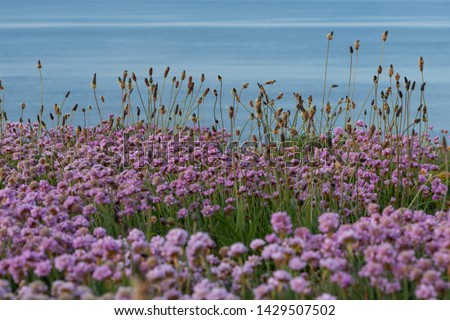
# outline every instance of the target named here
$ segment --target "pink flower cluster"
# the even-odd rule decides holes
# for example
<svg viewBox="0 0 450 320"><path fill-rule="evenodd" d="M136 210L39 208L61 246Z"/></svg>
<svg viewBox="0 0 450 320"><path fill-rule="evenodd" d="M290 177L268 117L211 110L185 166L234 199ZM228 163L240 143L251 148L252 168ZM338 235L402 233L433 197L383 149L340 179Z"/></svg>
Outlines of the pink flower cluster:
<svg viewBox="0 0 450 320"><path fill-rule="evenodd" d="M450 242L450 212L438 211L448 192L446 181L438 176L437 153L432 141L422 144L419 137L383 137L376 132L370 135L364 130L357 130L347 137L344 130L336 130L332 143L334 149L316 148L314 160L304 163L297 157L301 146L285 148L282 153L268 159L267 155L227 153L221 146L228 138L227 133L186 128L176 134L172 132L149 135L145 128L136 125L120 130L96 127L76 133L65 127L49 131L35 143L36 126L8 123L1 137L0 177L0 298L137 298L195 299L278 298L343 298L358 295L362 298L404 297L426 299L445 298L449 288ZM223 224L252 219L252 215L260 215L253 223L270 224L274 233L264 230L246 244L242 239L225 247L215 232ZM411 204L419 197L435 214L383 205L384 211L377 203L387 189L394 189L392 202ZM309 203L311 228L295 228L304 203Z"/></svg>

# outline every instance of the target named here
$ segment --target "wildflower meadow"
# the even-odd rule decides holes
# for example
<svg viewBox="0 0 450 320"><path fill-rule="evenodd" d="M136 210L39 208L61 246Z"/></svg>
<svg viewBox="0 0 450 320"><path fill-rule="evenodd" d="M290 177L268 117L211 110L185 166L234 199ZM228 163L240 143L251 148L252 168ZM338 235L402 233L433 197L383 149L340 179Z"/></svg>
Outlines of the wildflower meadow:
<svg viewBox="0 0 450 320"><path fill-rule="evenodd" d="M348 87L338 89L326 72L333 43L333 31L321 40L327 42L323 96L318 98L294 92L295 105L286 105L284 94L270 95L277 85L275 80L240 85L230 92L223 92L223 79L218 75L215 89L205 87L205 76L171 75L169 67L161 76L154 75L151 67L145 79L138 79L135 73L125 71L117 78L123 99L116 102L116 113L104 113L105 100L95 74L92 79L92 107L67 106L70 92L50 110L42 105L42 91L38 111L22 103L20 120L8 119L5 97L9 84L0 82L0 285L0 299L450 299L450 213L449 208L450 150L447 144L448 130L436 131L428 121L428 114L433 108L426 103L425 59L418 58L419 79L409 79L382 60L389 34L386 30L381 37L381 58L374 66L375 74L363 101L354 100L360 41L353 43L349 51ZM45 64L38 61L36 76L45 84ZM329 92L341 89L343 98L333 99ZM257 86L258 95L248 97L248 87Z"/></svg>

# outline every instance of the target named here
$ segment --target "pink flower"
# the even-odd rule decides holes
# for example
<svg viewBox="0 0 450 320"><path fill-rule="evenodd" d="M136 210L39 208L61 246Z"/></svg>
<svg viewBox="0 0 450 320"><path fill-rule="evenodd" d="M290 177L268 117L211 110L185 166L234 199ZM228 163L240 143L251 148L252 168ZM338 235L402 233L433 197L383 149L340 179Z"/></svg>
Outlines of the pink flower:
<svg viewBox="0 0 450 320"><path fill-rule="evenodd" d="M357 120L356 125L360 127L366 127L366 125L363 120L359 119L361 120Z"/></svg>
<svg viewBox="0 0 450 320"><path fill-rule="evenodd" d="M283 234L290 234L292 231L292 225L290 216L285 212L277 212L271 215L271 224L273 229L276 233Z"/></svg>
<svg viewBox="0 0 450 320"><path fill-rule="evenodd" d="M336 213L323 213L319 218L319 230L324 233L328 233L336 231L339 225L339 215Z"/></svg>

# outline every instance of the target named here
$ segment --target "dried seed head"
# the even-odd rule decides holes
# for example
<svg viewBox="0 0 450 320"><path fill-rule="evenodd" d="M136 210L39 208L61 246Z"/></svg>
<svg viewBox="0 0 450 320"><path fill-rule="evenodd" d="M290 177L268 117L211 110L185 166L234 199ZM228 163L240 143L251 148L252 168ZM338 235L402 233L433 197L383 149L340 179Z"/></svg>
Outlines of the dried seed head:
<svg viewBox="0 0 450 320"><path fill-rule="evenodd" d="M276 117L279 117L283 111L283 109L282 108L278 108L275 114Z"/></svg>
<svg viewBox="0 0 450 320"><path fill-rule="evenodd" d="M388 71L388 74L390 78L392 77L394 73L394 69L392 64L391 64Z"/></svg>
<svg viewBox="0 0 450 320"><path fill-rule="evenodd" d="M150 85L148 78L145 78L144 81L145 84L149 89Z"/></svg>
<svg viewBox="0 0 450 320"><path fill-rule="evenodd" d="M228 114L230 119L233 119L234 117L234 110L233 106L230 106L228 110Z"/></svg>
<svg viewBox="0 0 450 320"><path fill-rule="evenodd" d="M53 121L54 119L54 117L52 113L50 111L49 115L51 120Z"/></svg>
<svg viewBox="0 0 450 320"><path fill-rule="evenodd" d="M243 89L247 89L249 85L249 83L244 83L242 87Z"/></svg>
<svg viewBox="0 0 450 320"><path fill-rule="evenodd" d="M157 99L158 87L158 83L156 83L155 87L154 85L153 98L155 102Z"/></svg>
<svg viewBox="0 0 450 320"><path fill-rule="evenodd" d="M96 74L95 72L91 83L91 87L94 89L96 89L97 85L96 80Z"/></svg>
<svg viewBox="0 0 450 320"><path fill-rule="evenodd" d="M180 77L181 81L184 81L186 77L186 72L187 71L183 70Z"/></svg>
<svg viewBox="0 0 450 320"><path fill-rule="evenodd" d="M27 105L24 101L23 103L21 103L20 107L23 111L27 106Z"/></svg>
<svg viewBox="0 0 450 320"><path fill-rule="evenodd" d="M78 104L75 104L73 108L72 107L72 112L76 112L77 108L78 108Z"/></svg>
<svg viewBox="0 0 450 320"><path fill-rule="evenodd" d="M392 88L390 87L389 86L386 90L386 98L389 97L389 96L392 92Z"/></svg>
<svg viewBox="0 0 450 320"><path fill-rule="evenodd" d="M270 80L266 82L265 81L265 85L271 85L275 83L277 81L273 79L274 80Z"/></svg>
<svg viewBox="0 0 450 320"><path fill-rule="evenodd" d="M368 140L370 140L373 136L375 132L376 128L374 124L373 123L369 129L368 134Z"/></svg>
<svg viewBox="0 0 450 320"><path fill-rule="evenodd" d="M420 72L423 72L424 62L424 61L423 57L420 57L419 60L419 66Z"/></svg>
<svg viewBox="0 0 450 320"><path fill-rule="evenodd" d="M356 40L354 44L354 48L357 52L359 50L360 46L360 40Z"/></svg>
<svg viewBox="0 0 450 320"><path fill-rule="evenodd" d="M395 74L395 80L398 81L400 80L401 76L398 72Z"/></svg>
<svg viewBox="0 0 450 320"><path fill-rule="evenodd" d="M218 92L215 88L213 91L214 96L217 97L218 96Z"/></svg>
<svg viewBox="0 0 450 320"><path fill-rule="evenodd" d="M203 73L200 78L200 82L203 83L205 80L205 76Z"/></svg>
<svg viewBox="0 0 450 320"><path fill-rule="evenodd" d="M315 116L316 112L316 107L314 106L310 108L309 113L309 118L311 119Z"/></svg>
<svg viewBox="0 0 450 320"><path fill-rule="evenodd" d="M65 126L67 118L66 115L64 115L62 121L62 125Z"/></svg>
<svg viewBox="0 0 450 320"><path fill-rule="evenodd" d="M149 69L149 76L152 77L153 73L153 69L151 66Z"/></svg>
<svg viewBox="0 0 450 320"><path fill-rule="evenodd" d="M239 137L241 133L241 132L238 128L235 132L236 136Z"/></svg>
<svg viewBox="0 0 450 320"><path fill-rule="evenodd" d="M221 82L222 82L222 78L219 74L218 76L218 81Z"/></svg>
<svg viewBox="0 0 450 320"><path fill-rule="evenodd" d="M402 111L402 106L400 106L396 112L396 117L399 117Z"/></svg>
<svg viewBox="0 0 450 320"><path fill-rule="evenodd" d="M331 31L331 32L327 34L327 39L330 41L333 39L334 31Z"/></svg>
<svg viewBox="0 0 450 320"><path fill-rule="evenodd" d="M128 71L126 70L124 70L123 73L123 81L126 81L126 79L128 75Z"/></svg>
<svg viewBox="0 0 450 320"><path fill-rule="evenodd" d="M170 67L166 67L164 74L164 79L167 78L168 75L170 70Z"/></svg>
<svg viewBox="0 0 450 320"><path fill-rule="evenodd" d="M59 116L60 114L61 116L61 111L59 106L56 104L54 106L54 110L55 114Z"/></svg>
<svg viewBox="0 0 450 320"><path fill-rule="evenodd" d="M121 89L125 89L126 87L126 83L125 78L124 80L120 80L119 82L119 85ZM118 78L120 79L120 77Z"/></svg>
<svg viewBox="0 0 450 320"><path fill-rule="evenodd" d="M210 91L210 89L208 88L206 89L205 90L202 96L203 98L207 96Z"/></svg>
<svg viewBox="0 0 450 320"><path fill-rule="evenodd" d="M192 113L191 119L194 124L197 122L197 117L195 113L193 115Z"/></svg>
<svg viewBox="0 0 450 320"><path fill-rule="evenodd" d="M4 89L3 85L2 87L2 82L0 79L0 91L3 91Z"/></svg>
<svg viewBox="0 0 450 320"><path fill-rule="evenodd" d="M353 131L352 125L349 123L346 125L346 131L348 135L351 135Z"/></svg>
<svg viewBox="0 0 450 320"><path fill-rule="evenodd" d="M283 98L284 94L283 93L279 93L276 99L279 100Z"/></svg>
<svg viewBox="0 0 450 320"><path fill-rule="evenodd" d="M194 90L194 84L195 86L194 82L189 82L188 87L187 95L189 96Z"/></svg>
<svg viewBox="0 0 450 320"><path fill-rule="evenodd" d="M420 90L421 91L423 92L425 89L426 82L425 82L423 83L422 84Z"/></svg>
<svg viewBox="0 0 450 320"><path fill-rule="evenodd" d="M388 30L386 30L382 35L382 41L386 41L388 37Z"/></svg>
<svg viewBox="0 0 450 320"><path fill-rule="evenodd" d="M262 116L262 103L260 99L259 98L256 100L255 107L255 111L258 118L261 118Z"/></svg>
<svg viewBox="0 0 450 320"><path fill-rule="evenodd" d="M382 67L380 64L377 69L378 76L379 75L382 73Z"/></svg>
<svg viewBox="0 0 450 320"><path fill-rule="evenodd" d="M37 69L42 69L42 65L40 60L38 60L36 65Z"/></svg>
<svg viewBox="0 0 450 320"><path fill-rule="evenodd" d="M353 52L353 48L354 47L350 46L350 54L353 54L354 50Z"/></svg>

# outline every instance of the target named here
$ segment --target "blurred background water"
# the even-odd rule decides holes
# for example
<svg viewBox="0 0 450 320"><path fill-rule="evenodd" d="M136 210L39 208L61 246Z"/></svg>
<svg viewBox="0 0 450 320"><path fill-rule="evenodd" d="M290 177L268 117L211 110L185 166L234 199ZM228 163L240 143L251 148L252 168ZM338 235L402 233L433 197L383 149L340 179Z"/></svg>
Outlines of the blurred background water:
<svg viewBox="0 0 450 320"><path fill-rule="evenodd" d="M332 91L331 101L335 102L346 95L349 72L349 46L359 39L361 43L358 59L356 101L360 106L369 91L380 60L383 31L390 30L383 61L383 72L380 82L380 90L388 86L387 68L393 64L396 71L412 80L421 81L418 63L420 55L425 59L426 102L430 113L430 122L437 128L448 128L450 121L450 0L369 1L359 0L331 1L312 0L306 1L283 0L275 1L220 1L82 0L72 1L50 0L2 0L0 14L0 78L5 88L5 105L10 121L20 118L20 103L26 102L25 118L30 117L34 120L39 108L39 75L35 65L39 58L43 65L45 115L52 110L53 104L62 102L66 91L72 91L64 109L67 113L75 103L85 107L95 103L90 83L94 72L97 72L98 94L106 97L106 113L120 113L121 92L116 80L123 70L136 73L141 89L145 88L143 78L148 76L148 68L153 67L156 81L160 81L167 65L171 67L170 76L179 76L183 69L198 83L202 72L206 77L204 87L218 88L217 74L223 77L225 106L233 101L230 91L233 87L240 89L243 83L249 82L250 86L242 97L244 104L256 97L258 91L256 83L276 79L276 83L267 90L274 96L283 91L286 97L279 103L279 107L292 108L295 104L292 92L299 92L305 97L313 95L315 104L321 105L327 41L326 34L334 29L334 38L331 44L328 82L340 85ZM415 108L419 105L419 90L415 91L412 104ZM211 106L214 100L211 94L206 100L206 107ZM132 100L134 106L140 105L140 101L135 94ZM243 113L239 113L241 122L248 117ZM95 122L97 115L93 111L91 122ZM212 120L211 111L205 114Z"/></svg>

